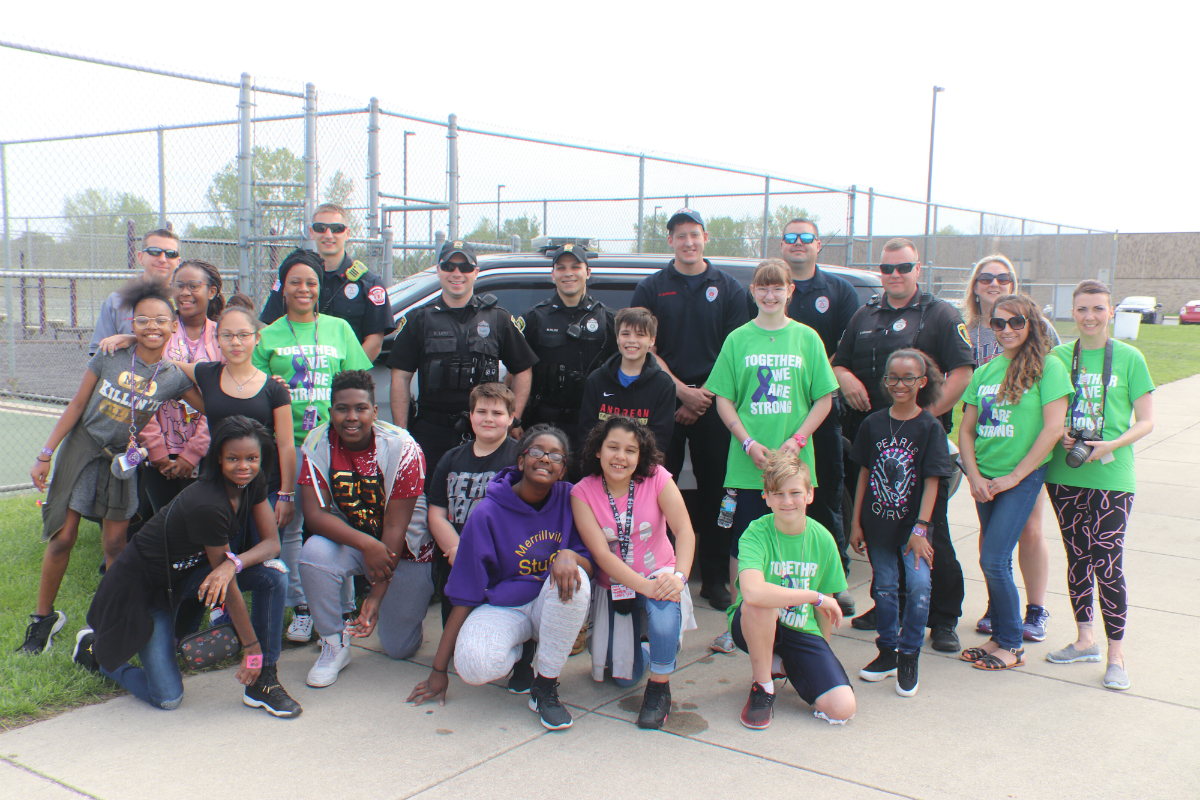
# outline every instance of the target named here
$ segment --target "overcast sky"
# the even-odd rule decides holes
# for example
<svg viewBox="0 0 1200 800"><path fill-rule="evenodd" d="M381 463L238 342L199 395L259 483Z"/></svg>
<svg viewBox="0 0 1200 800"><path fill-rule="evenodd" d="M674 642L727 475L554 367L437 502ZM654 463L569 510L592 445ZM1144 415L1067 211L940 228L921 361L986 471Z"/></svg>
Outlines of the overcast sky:
<svg viewBox="0 0 1200 800"><path fill-rule="evenodd" d="M1126 231L1200 230L1196 33L1200 15L1194 3L986 3L628 2L250 3L244 2L87 4L74 0L66 3L9 3L0 24L0 37L233 80L247 70L262 84L318 84L324 108L378 96L385 106L441 119L455 111L461 123L740 165L838 186L853 184L916 199L925 197L932 85L939 85L933 200L1079 226ZM114 114L134 125L178 120L176 97L139 98L130 73L96 67L81 73L83 86L47 85L42 74L13 74L24 62L2 53L5 74L0 138L102 129ZM226 90L220 90L220 113L235 116Z"/></svg>

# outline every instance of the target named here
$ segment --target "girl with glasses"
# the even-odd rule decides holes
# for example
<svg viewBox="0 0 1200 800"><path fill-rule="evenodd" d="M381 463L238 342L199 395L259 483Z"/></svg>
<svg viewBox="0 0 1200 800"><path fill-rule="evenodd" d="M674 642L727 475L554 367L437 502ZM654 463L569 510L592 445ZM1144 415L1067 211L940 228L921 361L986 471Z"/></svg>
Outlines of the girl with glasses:
<svg viewBox="0 0 1200 800"><path fill-rule="evenodd" d="M509 692L530 695L529 708L539 714L544 727L553 731L571 726L572 717L558 698L558 679L589 610L593 565L575 527L570 497L572 485L562 480L569 451L568 439L560 429L536 424L521 438L516 466L503 469L490 480L485 497L476 505L463 528L456 557L445 590L453 605L436 653L429 677L416 686L407 699L418 704L430 698L445 703L451 657L459 677L469 685L481 685L510 675Z"/></svg>
<svg viewBox="0 0 1200 800"><path fill-rule="evenodd" d="M986 579L993 634L987 644L962 651L960 658L983 670L1001 670L1024 665L1022 617L1012 571L1012 553L1044 482L1051 450L1063 433L1063 421L1071 389L1068 373L1059 358L1046 359L1050 347L1040 311L1031 299L1022 295L1004 295L996 300L989 322L1003 352L975 372L964 396L966 406L959 437L960 455L980 522L980 565Z"/></svg>
<svg viewBox="0 0 1200 800"><path fill-rule="evenodd" d="M1003 351L989 323L996 301L1002 296L1019 293L1019 282L1013 264L1003 254L992 254L977 262L966 288L966 301L963 306L964 319L970 333L977 368L982 367ZM1042 522L1046 506L1046 495L1044 491L1038 494L1032 511L1022 531L1018 547L1018 558L1027 600L1023 625L1023 638L1032 641L1044 641L1049 617L1045 604L1049 575L1049 550L1043 536ZM1043 327L1051 348L1061 343L1060 337L1050 321L1043 318ZM992 634L990 610L986 610L977 623L976 631L986 634Z"/></svg>

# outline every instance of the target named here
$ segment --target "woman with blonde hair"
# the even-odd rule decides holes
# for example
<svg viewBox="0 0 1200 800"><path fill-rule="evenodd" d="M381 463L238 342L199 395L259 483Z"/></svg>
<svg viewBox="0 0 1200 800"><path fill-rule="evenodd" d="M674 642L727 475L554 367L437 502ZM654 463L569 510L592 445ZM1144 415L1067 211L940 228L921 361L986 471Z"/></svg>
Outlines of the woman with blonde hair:
<svg viewBox="0 0 1200 800"><path fill-rule="evenodd" d="M962 312L971 339L977 370L1001 353L1002 349L988 323L997 300L1002 296L1020 294L1017 272L1009 259L1000 253L985 256L976 264L967 283ZM1049 551L1043 536L1042 523L1046 505L1046 494L1043 490L1037 496L1031 513L1021 533L1018 549L1018 560L1025 588L1027 602L1023 624L1023 638L1032 641L1044 641L1049 616L1045 603L1049 574ZM1060 339L1052 324L1043 318L1043 329L1049 338L1050 348L1060 344ZM992 634L990 608L977 622L977 632Z"/></svg>

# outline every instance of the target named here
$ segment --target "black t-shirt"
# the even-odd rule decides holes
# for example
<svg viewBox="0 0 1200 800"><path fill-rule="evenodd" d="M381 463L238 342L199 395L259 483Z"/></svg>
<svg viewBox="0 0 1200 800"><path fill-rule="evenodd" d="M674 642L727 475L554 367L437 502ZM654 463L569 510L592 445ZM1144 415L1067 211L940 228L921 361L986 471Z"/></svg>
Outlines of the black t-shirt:
<svg viewBox="0 0 1200 800"><path fill-rule="evenodd" d="M508 437L495 452L480 459L473 452L473 442L465 443L449 451L441 458L431 480L427 485L427 500L429 505L446 508L449 521L460 534L470 512L486 494L488 483L497 472L516 463L518 442Z"/></svg>
<svg viewBox="0 0 1200 800"><path fill-rule="evenodd" d="M206 559L205 546L220 547L236 541L245 529L253 507L267 499L267 486L264 480L256 479L244 490L236 514L226 492L224 478L213 481L200 480L188 486L171 502L141 528L132 541L141 556L152 565L165 565L168 554L176 572L182 572Z"/></svg>
<svg viewBox="0 0 1200 800"><path fill-rule="evenodd" d="M380 276L365 269L365 265L354 261L347 254L337 270L326 270L322 273L319 297L319 312L344 319L349 323L360 343L368 336L377 333L387 334L396 328L389 299ZM268 325L283 316L286 310L278 280L269 295L260 317L261 321ZM358 276L355 280L349 280L349 271Z"/></svg>
<svg viewBox="0 0 1200 800"><path fill-rule="evenodd" d="M940 421L924 410L915 418L903 421L892 419L889 407L869 415L860 426L850 456L855 463L869 471L861 512L861 523L867 543L878 546L899 546L908 540L913 525L918 518L925 478L951 476L953 469L945 432Z"/></svg>
<svg viewBox="0 0 1200 800"><path fill-rule="evenodd" d="M227 394L220 386L221 376L225 365L219 362L206 362L195 365L195 375L196 383L203 397L210 431L214 430L221 421L230 416L240 415L258 421L274 435L274 409L291 405L288 387L269 376L260 390L251 397L238 397Z"/></svg>
<svg viewBox="0 0 1200 800"><path fill-rule="evenodd" d="M795 290L787 311L787 316L814 329L822 340L827 354L832 357L850 320L861 304L857 292L849 282L839 276L824 272L817 267L813 278L807 281L794 281Z"/></svg>

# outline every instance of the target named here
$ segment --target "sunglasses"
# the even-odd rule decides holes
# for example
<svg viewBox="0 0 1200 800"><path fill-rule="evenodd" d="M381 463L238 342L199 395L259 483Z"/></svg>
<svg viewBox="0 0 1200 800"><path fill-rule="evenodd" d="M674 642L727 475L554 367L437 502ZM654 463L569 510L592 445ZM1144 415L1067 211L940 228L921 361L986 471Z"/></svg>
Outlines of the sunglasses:
<svg viewBox="0 0 1200 800"><path fill-rule="evenodd" d="M439 267L443 272L450 273L454 272L456 269L463 274L469 274L475 271L476 266L468 262L459 262L448 261L440 263Z"/></svg>
<svg viewBox="0 0 1200 800"><path fill-rule="evenodd" d="M180 257L180 252L177 250L172 250L156 247L146 247L142 252L147 254L152 257L156 258L165 255L166 258L172 260Z"/></svg>
<svg viewBox="0 0 1200 800"><path fill-rule="evenodd" d="M901 274L910 274L918 264L911 262L898 264L880 264L879 268L881 273L885 275L890 275L897 271Z"/></svg>
<svg viewBox="0 0 1200 800"><path fill-rule="evenodd" d="M327 230L335 234L341 234L346 231L347 225L340 223L327 223L313 222L311 226L312 231L319 234L324 234Z"/></svg>
<svg viewBox="0 0 1200 800"><path fill-rule="evenodd" d="M907 387L911 387L926 376L909 376L901 377L890 375L883 378L884 383L889 386L895 386L901 383Z"/></svg>
<svg viewBox="0 0 1200 800"><path fill-rule="evenodd" d="M988 285L994 281L1002 285L1008 285L1014 283L1014 276L1008 273L994 274L982 273L977 276L977 281L981 284Z"/></svg>
<svg viewBox="0 0 1200 800"><path fill-rule="evenodd" d="M783 241L788 244L794 244L798 241L804 244L810 244L815 241L816 235L810 232L797 233L793 232L783 234Z"/></svg>
<svg viewBox="0 0 1200 800"><path fill-rule="evenodd" d="M527 455L536 460L546 458L554 464L562 464L566 457L561 453L548 453L537 447L530 447L521 455Z"/></svg>
<svg viewBox="0 0 1200 800"><path fill-rule="evenodd" d="M1025 329L1027 322L1026 316L1016 315L1007 319L992 317L989 321L989 327L994 331L998 333L1004 330L1006 325L1015 331Z"/></svg>

